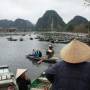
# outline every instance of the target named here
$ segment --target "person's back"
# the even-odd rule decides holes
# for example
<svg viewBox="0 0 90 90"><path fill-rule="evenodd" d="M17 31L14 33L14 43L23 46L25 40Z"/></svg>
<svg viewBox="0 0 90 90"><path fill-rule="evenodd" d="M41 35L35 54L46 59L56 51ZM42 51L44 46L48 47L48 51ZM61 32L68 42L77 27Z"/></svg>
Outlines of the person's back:
<svg viewBox="0 0 90 90"><path fill-rule="evenodd" d="M86 61L90 59L90 47L84 43L81 42L77 40L72 40L71 42L64 47L62 49L60 52L60 57L63 61L62 60L59 64L58 62L57 64L46 71L46 76L52 84L52 90L90 90L90 84L89 86L90 82L90 62L88 62Z"/></svg>
<svg viewBox="0 0 90 90"><path fill-rule="evenodd" d="M39 57L42 57L42 53L39 49L38 53L39 51Z"/></svg>
<svg viewBox="0 0 90 90"><path fill-rule="evenodd" d="M32 84L30 82L30 80L26 80L19 77L17 80L17 85L18 83L19 90L28 90L28 85Z"/></svg>
<svg viewBox="0 0 90 90"><path fill-rule="evenodd" d="M36 50L35 55L37 58L43 57L42 56L42 52L40 50Z"/></svg>
<svg viewBox="0 0 90 90"><path fill-rule="evenodd" d="M46 71L46 76L49 80L50 82L51 80L52 86L52 90L90 90L90 70L89 72L90 68L90 63L85 62L78 64L73 64L67 63L63 61L61 61L61 62L57 64L51 68Z"/></svg>
<svg viewBox="0 0 90 90"><path fill-rule="evenodd" d="M30 90L31 82L31 81L26 75L26 73L27 69L17 69L16 77L16 81L18 85L19 90Z"/></svg>

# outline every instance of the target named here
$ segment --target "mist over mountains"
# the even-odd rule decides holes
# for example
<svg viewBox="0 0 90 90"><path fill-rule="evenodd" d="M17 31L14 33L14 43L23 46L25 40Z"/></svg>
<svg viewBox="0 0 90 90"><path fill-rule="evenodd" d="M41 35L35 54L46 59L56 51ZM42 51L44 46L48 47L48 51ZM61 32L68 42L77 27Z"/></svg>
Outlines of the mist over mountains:
<svg viewBox="0 0 90 90"><path fill-rule="evenodd" d="M51 30L56 31L61 31L76 32L88 32L88 28L87 25L89 25L90 27L90 22L85 18L81 16L76 16L66 24L63 20L61 16L59 16L59 15L56 11L52 10L49 10L45 12L43 16L39 18L36 24L37 25L32 24L32 22L28 20L20 19L16 19L15 21L9 20L0 20L0 28L16 28L18 32L19 31L34 31L32 30L39 31L53 31Z"/></svg>

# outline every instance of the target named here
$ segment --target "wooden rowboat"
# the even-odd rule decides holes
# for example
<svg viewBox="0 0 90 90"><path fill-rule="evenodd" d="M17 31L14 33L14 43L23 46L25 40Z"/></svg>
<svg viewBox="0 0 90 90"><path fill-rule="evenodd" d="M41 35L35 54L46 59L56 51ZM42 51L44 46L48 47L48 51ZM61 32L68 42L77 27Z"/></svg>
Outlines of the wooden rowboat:
<svg viewBox="0 0 90 90"><path fill-rule="evenodd" d="M49 63L56 63L58 58L54 57L47 59L42 61L42 62ZM31 55L26 55L26 58L30 60L36 61L37 62L39 61L44 57L38 58Z"/></svg>

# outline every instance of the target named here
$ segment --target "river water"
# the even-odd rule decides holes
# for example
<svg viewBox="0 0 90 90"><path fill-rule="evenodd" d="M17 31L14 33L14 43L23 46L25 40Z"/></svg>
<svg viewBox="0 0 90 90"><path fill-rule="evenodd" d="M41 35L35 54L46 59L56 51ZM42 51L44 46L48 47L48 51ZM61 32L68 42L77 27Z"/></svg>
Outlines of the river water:
<svg viewBox="0 0 90 90"><path fill-rule="evenodd" d="M7 37L10 37L8 36L0 37L0 65L8 65L12 73L13 72L15 74L17 69L20 68L27 68L28 70L29 77L32 79L30 80L32 80L38 77L40 74L41 73L48 68L49 64L47 64L43 63L39 65L34 63L31 62L33 61L28 60L26 57L27 54L31 53L33 48L38 49L40 49L43 53L44 54L45 54L45 50L49 47L47 46L51 43L45 42L41 42L36 39L31 40L29 39L30 37L31 36L27 35L22 37L24 38L24 41L20 41L19 42L19 38L23 36L14 36L13 37L18 39L17 41L9 41L8 42ZM55 52L55 56L59 56L59 53L60 49L65 45L63 44L53 44ZM35 37L35 35L32 35L32 37Z"/></svg>

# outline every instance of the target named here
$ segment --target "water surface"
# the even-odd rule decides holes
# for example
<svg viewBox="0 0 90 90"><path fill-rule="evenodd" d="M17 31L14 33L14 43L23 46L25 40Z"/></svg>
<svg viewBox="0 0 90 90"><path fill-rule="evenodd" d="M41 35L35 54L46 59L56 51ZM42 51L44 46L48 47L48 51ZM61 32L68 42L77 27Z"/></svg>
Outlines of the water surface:
<svg viewBox="0 0 90 90"><path fill-rule="evenodd" d="M44 63L39 65L37 64L33 64L32 61L28 60L26 57L27 54L31 53L33 48L38 49L40 49L43 53L44 55L45 53L45 51L50 43L48 42L41 42L35 39L31 40L29 39L30 37L31 36L27 35L22 37L24 38L24 41L20 41L19 42L19 38L23 36L15 36L13 36L13 37L18 39L17 41L8 41L6 38L10 36L0 37L0 65L7 65L9 66L11 71L15 74L16 73L16 69L19 68L26 68L28 69L28 73L30 78L33 79L37 78L40 74L42 72L47 69L49 65ZM59 56L59 53L60 49L65 45L63 44L53 44L55 52L56 53L55 56Z"/></svg>

